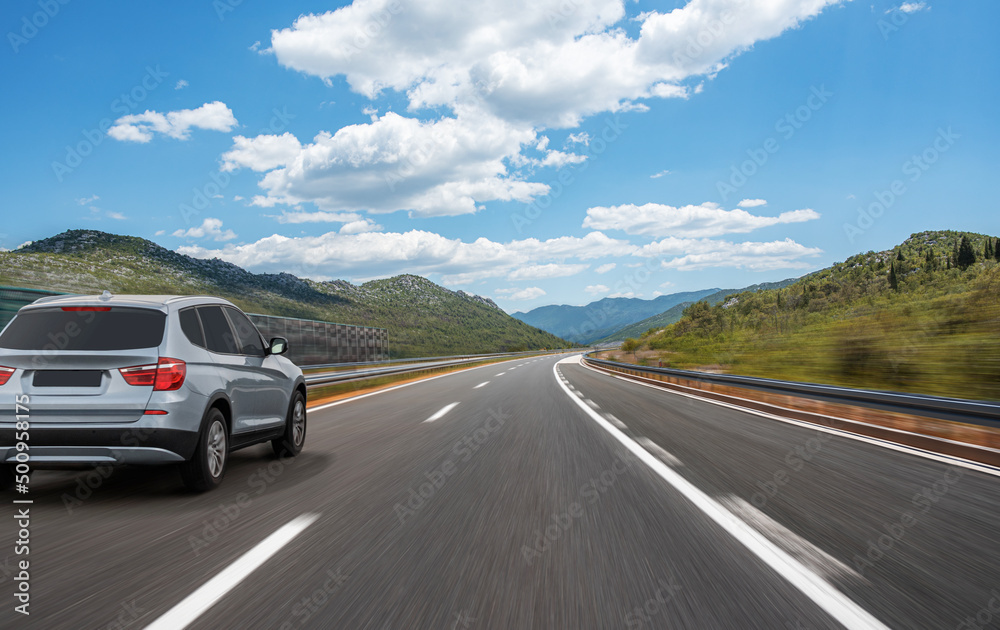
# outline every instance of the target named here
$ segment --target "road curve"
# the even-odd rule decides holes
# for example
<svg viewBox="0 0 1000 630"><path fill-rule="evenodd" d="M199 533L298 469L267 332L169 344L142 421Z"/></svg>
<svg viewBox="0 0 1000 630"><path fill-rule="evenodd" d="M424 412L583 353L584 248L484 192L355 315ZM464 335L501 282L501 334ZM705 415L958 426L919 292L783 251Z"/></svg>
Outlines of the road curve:
<svg viewBox="0 0 1000 630"><path fill-rule="evenodd" d="M553 356L514 360L458 372L310 411L306 450L296 459L281 463L262 446L234 453L223 486L205 495L186 494L173 471L123 468L108 475L41 471L32 476L30 618L14 613L14 519L7 516L0 556L1 628L140 628L144 627L239 628L823 628L862 627L927 628L990 627L1000 622L1000 478L989 474L624 381Z"/></svg>

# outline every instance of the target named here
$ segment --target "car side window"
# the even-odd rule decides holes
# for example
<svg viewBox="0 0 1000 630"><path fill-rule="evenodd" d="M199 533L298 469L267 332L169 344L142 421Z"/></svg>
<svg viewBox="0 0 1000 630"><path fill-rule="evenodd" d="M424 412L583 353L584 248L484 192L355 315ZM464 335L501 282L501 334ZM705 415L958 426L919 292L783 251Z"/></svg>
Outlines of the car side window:
<svg viewBox="0 0 1000 630"><path fill-rule="evenodd" d="M204 330L207 349L214 352L229 354L239 354L239 349L236 337L223 311L221 306L202 306L197 308Z"/></svg>
<svg viewBox="0 0 1000 630"><path fill-rule="evenodd" d="M239 353L252 356L264 356L264 346L260 335L257 329L253 324L242 312L235 308L226 306L225 311L236 333L236 338L240 348Z"/></svg>
<svg viewBox="0 0 1000 630"><path fill-rule="evenodd" d="M184 309L179 312L179 318L181 329L189 341L194 345L202 348L206 347L204 335L198 315L194 307Z"/></svg>

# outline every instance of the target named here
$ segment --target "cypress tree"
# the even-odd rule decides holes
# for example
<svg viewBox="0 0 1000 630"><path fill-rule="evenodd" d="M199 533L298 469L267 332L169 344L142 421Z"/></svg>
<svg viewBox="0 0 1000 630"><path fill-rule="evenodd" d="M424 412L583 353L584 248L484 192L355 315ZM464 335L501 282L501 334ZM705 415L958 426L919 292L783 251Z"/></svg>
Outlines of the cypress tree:
<svg viewBox="0 0 1000 630"><path fill-rule="evenodd" d="M895 265L891 265L889 274L888 279L890 289L894 291L898 291L898 281L897 276L895 270Z"/></svg>
<svg viewBox="0 0 1000 630"><path fill-rule="evenodd" d="M995 260L1000 261L1000 238L999 238L995 240L994 245L994 256Z"/></svg>
<svg viewBox="0 0 1000 630"><path fill-rule="evenodd" d="M963 236L961 243L959 246L959 252L956 261L959 268L965 270L976 262L976 255L972 245L967 236Z"/></svg>

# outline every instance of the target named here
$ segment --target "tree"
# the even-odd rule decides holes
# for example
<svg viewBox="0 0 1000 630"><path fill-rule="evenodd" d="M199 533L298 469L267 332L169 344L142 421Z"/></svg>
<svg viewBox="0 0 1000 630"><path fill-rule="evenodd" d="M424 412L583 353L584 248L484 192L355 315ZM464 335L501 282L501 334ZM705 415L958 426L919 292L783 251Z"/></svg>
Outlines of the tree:
<svg viewBox="0 0 1000 630"><path fill-rule="evenodd" d="M902 249L900 248L897 252L897 260L903 262L901 261L905 261L905 260Z"/></svg>
<svg viewBox="0 0 1000 630"><path fill-rule="evenodd" d="M888 279L890 289L894 291L898 291L898 281L897 276L895 270L895 265L891 265L889 274Z"/></svg>
<svg viewBox="0 0 1000 630"><path fill-rule="evenodd" d="M960 269L965 270L976 262L976 255L971 243L967 236L963 236L959 248L958 255L956 261L957 265Z"/></svg>
<svg viewBox="0 0 1000 630"><path fill-rule="evenodd" d="M628 353L632 353L634 362L636 359L635 352L639 346L639 342L634 338L628 338L623 341L621 347L621 351Z"/></svg>
<svg viewBox="0 0 1000 630"><path fill-rule="evenodd" d="M994 241L994 259L1000 262L1000 237Z"/></svg>
<svg viewBox="0 0 1000 630"><path fill-rule="evenodd" d="M988 260L994 257L993 244L993 239L987 237L985 240L983 253L984 260Z"/></svg>

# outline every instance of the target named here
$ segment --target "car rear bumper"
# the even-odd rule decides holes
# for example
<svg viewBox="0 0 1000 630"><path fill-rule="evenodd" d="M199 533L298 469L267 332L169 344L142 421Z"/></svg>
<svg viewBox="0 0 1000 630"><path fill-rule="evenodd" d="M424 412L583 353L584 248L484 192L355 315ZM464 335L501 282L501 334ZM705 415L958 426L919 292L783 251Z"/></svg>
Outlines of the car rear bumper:
<svg viewBox="0 0 1000 630"><path fill-rule="evenodd" d="M190 459L194 452L199 436L197 432L153 427L112 428L72 427L39 427L35 425L30 430L28 465L34 468L56 468L80 466L134 464L162 464L180 462ZM0 461L10 464L16 462L16 456L14 428L0 428Z"/></svg>

